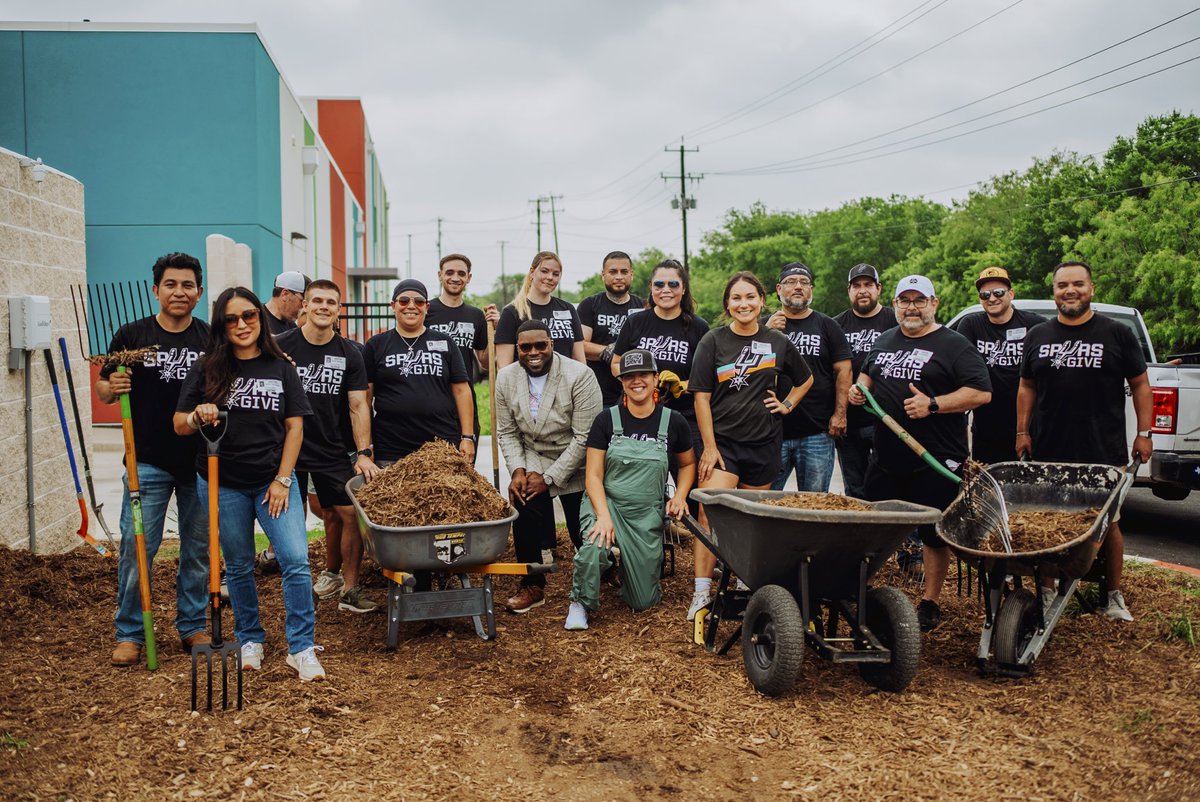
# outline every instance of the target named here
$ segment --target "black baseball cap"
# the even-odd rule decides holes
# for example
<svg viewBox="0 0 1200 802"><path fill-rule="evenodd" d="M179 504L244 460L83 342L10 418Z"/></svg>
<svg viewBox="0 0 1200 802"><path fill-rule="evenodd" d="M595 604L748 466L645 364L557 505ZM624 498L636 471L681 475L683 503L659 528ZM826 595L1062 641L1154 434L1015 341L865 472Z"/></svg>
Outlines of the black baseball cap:
<svg viewBox="0 0 1200 802"><path fill-rule="evenodd" d="M428 292L424 284L420 280L408 278L396 283L392 295L393 302L403 292L409 291L418 293L424 299L428 299Z"/></svg>
<svg viewBox="0 0 1200 802"><path fill-rule="evenodd" d="M652 353L646 349L632 349L621 356L619 365L618 376L622 377L638 373L657 373L658 369Z"/></svg>
<svg viewBox="0 0 1200 802"><path fill-rule="evenodd" d="M877 284L881 283L878 271L874 266L864 263L860 263L851 268L849 272L847 281L849 285L858 278L863 277L867 277L873 280Z"/></svg>
<svg viewBox="0 0 1200 802"><path fill-rule="evenodd" d="M776 283L782 283L786 278L797 275L801 275L809 279L810 283L814 277L810 268L806 265L800 262L793 262L784 265L781 270Z"/></svg>

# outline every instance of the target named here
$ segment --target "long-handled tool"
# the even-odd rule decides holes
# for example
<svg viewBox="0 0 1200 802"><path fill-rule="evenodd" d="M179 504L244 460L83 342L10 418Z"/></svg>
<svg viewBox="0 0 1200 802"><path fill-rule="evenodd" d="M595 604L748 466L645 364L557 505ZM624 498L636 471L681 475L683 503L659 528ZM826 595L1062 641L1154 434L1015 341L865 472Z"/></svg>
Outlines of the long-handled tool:
<svg viewBox="0 0 1200 802"><path fill-rule="evenodd" d="M82 460L84 477L92 509L95 519L99 524L109 544L113 549L117 548L111 532L103 517L102 509L104 503L98 503L93 480L80 413L66 339L61 337L58 341L63 361L73 413L75 420L79 447Z"/></svg>
<svg viewBox="0 0 1200 802"><path fill-rule="evenodd" d="M885 412L871 393L861 382L855 385L864 394L868 411L876 416L919 457L943 477L957 484L961 483L969 501L970 508L977 521L996 533L1006 553L1012 553L1011 534L1009 527L1009 517L1001 488L993 476L981 466L970 471L968 476L961 478L945 467L914 438L891 416Z"/></svg>
<svg viewBox="0 0 1200 802"><path fill-rule="evenodd" d="M207 445L207 470L209 521L209 601L211 640L210 644L199 644L192 647L192 665L191 710L197 711L198 681L198 665L203 656L207 670L207 711L213 711L213 693L214 655L220 663L222 709L228 709L228 668L231 661L236 665L237 687L236 707L241 710L243 706L243 672L240 644L236 637L225 641L222 634L222 597L220 589L219 523L219 444L226 431L227 412L218 412L219 421L216 427L201 426L200 432Z"/></svg>
<svg viewBox="0 0 1200 802"><path fill-rule="evenodd" d="M151 604L150 579L144 533L136 453L129 393L119 395L120 402L130 509L134 533L141 605L146 646L147 668L152 671L157 670L157 660ZM117 366L117 372L125 373L127 369L124 364Z"/></svg>
<svg viewBox="0 0 1200 802"><path fill-rule="evenodd" d="M500 491L499 451L496 430L497 408L495 391L496 369L495 328L491 321L488 321L488 356L489 360L488 371L489 399L491 438L491 452L493 475L493 482L496 489Z"/></svg>
<svg viewBox="0 0 1200 802"><path fill-rule="evenodd" d="M97 550L100 555L108 557L113 554L89 534L89 521L87 507L80 482L79 475L66 418L53 357L52 350L47 347L44 351L45 360L56 402L60 424L74 480L76 495L81 515L81 524L76 533L87 543Z"/></svg>

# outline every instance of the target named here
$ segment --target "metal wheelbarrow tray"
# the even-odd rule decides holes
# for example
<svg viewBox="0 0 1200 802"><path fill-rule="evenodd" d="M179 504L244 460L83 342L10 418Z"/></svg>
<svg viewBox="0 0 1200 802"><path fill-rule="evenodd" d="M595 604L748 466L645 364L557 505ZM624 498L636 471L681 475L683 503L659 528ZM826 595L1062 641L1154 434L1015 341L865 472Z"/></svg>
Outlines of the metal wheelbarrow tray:
<svg viewBox="0 0 1200 802"><path fill-rule="evenodd" d="M692 517L685 518L685 526L714 553L723 568L715 600L696 616L694 638L708 650L724 655L740 636L746 673L757 690L772 697L786 692L796 683L806 644L825 660L857 663L866 682L888 691L902 691L916 674L920 648L919 626L913 605L899 589L889 587L867 588L867 583L915 526L939 521L939 510L898 500L874 502L866 511L812 510L773 506L761 502L794 494L787 491L693 490L690 497L704 505L712 531L705 531ZM719 649L715 643L721 620L739 621L739 627ZM749 586L750 592L729 589L731 572ZM850 634L839 636L839 620L845 622Z"/></svg>
<svg viewBox="0 0 1200 802"><path fill-rule="evenodd" d="M397 647L400 622L472 617L477 635L486 641L496 637L495 611L492 576L498 574L515 575L556 572L557 565L495 563L507 547L511 525L518 515L510 504L507 516L500 520L416 527L388 527L373 523L361 507L356 494L364 484L363 476L354 476L345 486L354 506L366 553L378 563L388 580L387 617L387 646L390 651ZM416 572L428 572L458 577L461 588L416 591ZM472 574L484 576L481 584L475 587L469 578Z"/></svg>
<svg viewBox="0 0 1200 802"><path fill-rule="evenodd" d="M961 492L946 510L937 532L960 558L980 571L985 610L985 622L976 659L981 672L1017 676L1027 676L1083 578L1103 579L1103 574L1092 572L1097 555L1131 485L1134 475L1118 467L1094 464L1007 462L991 465L988 469L1001 487L1009 513L1035 510L1082 511L1095 507L1100 511L1087 531L1069 541L1047 549L1009 554L982 550L987 529L972 518L966 492ZM1043 610L1038 590L1044 579L1059 579L1057 593L1048 610ZM1022 577L1033 578L1032 589L1022 587Z"/></svg>

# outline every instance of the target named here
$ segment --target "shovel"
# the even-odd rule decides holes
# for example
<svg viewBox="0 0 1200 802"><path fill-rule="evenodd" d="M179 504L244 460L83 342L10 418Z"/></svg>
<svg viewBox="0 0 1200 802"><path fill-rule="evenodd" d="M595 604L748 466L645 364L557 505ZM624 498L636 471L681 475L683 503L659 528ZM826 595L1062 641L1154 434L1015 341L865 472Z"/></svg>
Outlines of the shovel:
<svg viewBox="0 0 1200 802"><path fill-rule="evenodd" d="M210 564L209 593L211 640L210 644L198 644L192 647L191 690L191 709L196 712L198 697L198 667L202 658L206 665L207 700L206 711L213 711L213 691L214 659L220 662L222 709L228 709L228 674L230 661L236 666L237 684L237 710L243 709L243 670L240 644L238 639L222 640L222 599L220 588L218 456L220 443L227 429L227 412L220 411L217 427L201 426L200 432L207 444L207 470L209 517L209 560Z"/></svg>

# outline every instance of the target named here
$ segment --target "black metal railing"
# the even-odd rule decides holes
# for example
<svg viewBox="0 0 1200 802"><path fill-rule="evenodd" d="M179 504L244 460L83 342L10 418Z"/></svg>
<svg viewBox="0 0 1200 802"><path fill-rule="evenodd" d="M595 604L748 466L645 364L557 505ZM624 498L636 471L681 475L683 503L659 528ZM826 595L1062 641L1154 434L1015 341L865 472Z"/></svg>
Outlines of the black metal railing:
<svg viewBox="0 0 1200 802"><path fill-rule="evenodd" d="M348 338L364 343L372 336L395 326L395 317L389 302L344 302L341 306L339 322L341 333Z"/></svg>

